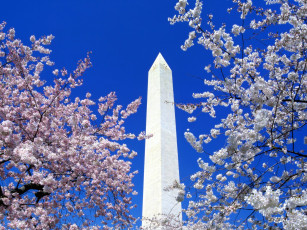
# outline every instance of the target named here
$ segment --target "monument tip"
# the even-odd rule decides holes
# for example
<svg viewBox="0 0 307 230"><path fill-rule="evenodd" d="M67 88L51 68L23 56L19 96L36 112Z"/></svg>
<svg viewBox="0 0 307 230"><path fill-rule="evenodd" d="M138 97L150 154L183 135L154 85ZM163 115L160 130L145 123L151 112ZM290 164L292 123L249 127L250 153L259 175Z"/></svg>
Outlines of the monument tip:
<svg viewBox="0 0 307 230"><path fill-rule="evenodd" d="M150 70L154 69L154 67L160 64L164 66L169 69L170 69L170 68L160 52L159 53L156 58L151 68L150 69Z"/></svg>

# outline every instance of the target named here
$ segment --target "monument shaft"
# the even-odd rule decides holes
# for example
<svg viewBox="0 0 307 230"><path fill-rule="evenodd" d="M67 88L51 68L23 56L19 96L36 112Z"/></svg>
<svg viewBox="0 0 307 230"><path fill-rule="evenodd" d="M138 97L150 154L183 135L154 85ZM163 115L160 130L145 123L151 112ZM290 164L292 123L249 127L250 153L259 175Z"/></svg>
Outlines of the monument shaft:
<svg viewBox="0 0 307 230"><path fill-rule="evenodd" d="M179 171L175 115L172 76L172 72L167 64L160 53L149 71L148 82L147 112L146 123L146 133L154 136L146 140L145 149L144 189L143 192L143 218L151 218L160 214L173 214L177 216L181 215L181 204L175 200L179 192L175 190L165 191L166 188L172 185L175 181L179 182ZM148 221L143 221L143 226L148 224Z"/></svg>

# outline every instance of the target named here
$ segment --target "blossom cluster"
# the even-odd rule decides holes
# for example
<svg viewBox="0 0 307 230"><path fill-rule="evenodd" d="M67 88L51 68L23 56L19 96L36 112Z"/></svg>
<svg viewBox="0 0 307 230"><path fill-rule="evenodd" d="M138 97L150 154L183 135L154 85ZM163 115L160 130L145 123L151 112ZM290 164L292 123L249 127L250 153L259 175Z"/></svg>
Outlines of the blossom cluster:
<svg viewBox="0 0 307 230"><path fill-rule="evenodd" d="M6 31L4 21L0 26L0 175L1 179L0 192L0 229L101 229L111 225L117 229L130 226L134 219L130 213L130 209L134 207L131 200L134 193L132 179L136 172L131 172L131 162L126 158L132 158L136 156L136 152L130 150L122 140L137 138L134 134L126 133L123 123L130 115L136 112L140 104L140 97L132 102L125 108L119 105L115 105L117 98L113 92L101 98L98 103L91 100L91 94L87 93L84 99L78 98L72 99L71 92L74 88L83 84L81 77L91 65L89 56L80 61L74 71L70 73L64 68L60 70L53 69L54 83L48 86L40 76L45 66L55 64L48 58L51 50L45 47L54 39L52 35L37 39L34 35L30 37L31 46L24 45L22 41L16 38L14 28ZM91 111L94 107L98 107L98 112ZM142 132L140 139L146 137Z"/></svg>
<svg viewBox="0 0 307 230"><path fill-rule="evenodd" d="M203 84L211 91L194 93L193 97L203 101L199 103L179 104L179 108L191 113L200 108L205 113L218 120L212 129L198 137L189 130L184 134L187 140L197 152L207 154L198 160L200 170L191 176L197 196L185 210L186 220L183 225L192 229L305 229L307 225L307 205L306 201L307 185L306 139L307 111L307 28L306 24L307 12L307 1L300 0L265 1L267 5L248 0L233 0L233 7L227 10L231 17L235 17L243 23L230 25L225 23L219 27L214 24L213 15L209 15L206 25L202 17L203 5L201 1L195 0L194 8L186 1L179 0L175 7L179 14L169 19L170 23L187 22L192 31L181 48L185 51L196 43L204 47L212 57L212 63L205 63L207 73ZM205 144L215 140L224 140L222 135L226 137L226 141L221 148L213 152L205 151ZM216 108L223 107L227 113L224 117L218 116ZM192 115L187 121L192 122L197 119ZM190 192L185 195L190 199ZM261 42L256 44L255 39Z"/></svg>

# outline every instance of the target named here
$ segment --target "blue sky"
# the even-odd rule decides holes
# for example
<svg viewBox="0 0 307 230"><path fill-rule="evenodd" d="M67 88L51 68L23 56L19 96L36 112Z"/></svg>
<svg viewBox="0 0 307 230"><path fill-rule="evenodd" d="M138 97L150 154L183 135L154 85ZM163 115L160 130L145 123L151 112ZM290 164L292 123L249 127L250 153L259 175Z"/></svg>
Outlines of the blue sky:
<svg viewBox="0 0 307 230"><path fill-rule="evenodd" d="M185 52L179 49L188 35L189 29L187 25L182 23L171 27L167 19L175 14L174 6L177 0L119 0L115 1L95 0L17 0L15 1L2 1L0 21L7 21L7 28L15 27L16 36L21 39L27 44L31 35L38 37L45 35L53 34L55 38L50 48L53 50L51 58L56 64L56 68L66 67L70 70L74 68L78 60L86 56L87 51L93 51L91 55L93 66L84 76L84 85L76 89L73 96L85 97L86 92L91 92L94 100L112 91L116 92L119 98L119 104L126 105L131 101L141 96L143 103L137 114L131 117L126 124L127 130L137 134L145 129L147 86L147 72L160 51L173 71L175 102L192 102L192 93L205 91L202 79L205 75L204 67L210 63L210 55L203 48L195 46ZM214 125L208 115L202 115L203 122L199 122L191 124L187 122L188 114L177 109L176 114L180 172L183 181L188 181L189 176L198 169L196 161L201 155L195 152L186 141L183 136L184 131L189 128L197 133L204 132L209 132L209 128ZM141 216L143 169L145 142L131 141L128 146L138 152L138 156L133 161L133 170L140 170L134 181L139 194L133 201L139 205L133 212L135 216ZM219 24L226 11L222 9L232 2L228 0L221 1L207 0L205 4L206 12L213 12ZM43 79L52 79L51 69L47 69L42 74ZM213 150L213 146L218 143L213 143L207 147L208 152ZM220 145L224 145L223 141Z"/></svg>

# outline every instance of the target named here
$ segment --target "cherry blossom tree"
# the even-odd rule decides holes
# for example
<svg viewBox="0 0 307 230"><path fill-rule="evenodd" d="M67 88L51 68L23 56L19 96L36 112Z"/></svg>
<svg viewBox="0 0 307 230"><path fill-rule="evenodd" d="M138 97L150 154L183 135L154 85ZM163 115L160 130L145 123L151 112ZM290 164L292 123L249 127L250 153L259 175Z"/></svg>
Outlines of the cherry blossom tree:
<svg viewBox="0 0 307 230"><path fill-rule="evenodd" d="M4 21L0 26L0 175L1 179L0 188L0 229L108 229L108 225L116 229L129 227L133 222L134 218L130 215L130 208L134 207L131 201L131 197L134 193L132 179L136 172L131 172L131 163L128 158L133 158L137 152L131 151L122 141L126 139L135 139L135 134L126 133L123 125L127 117L136 112L140 102L140 98L134 101L125 108L119 105L115 105L117 98L114 92L100 98L97 104L90 98L92 94L88 93L84 99L77 98L71 99L71 91L82 84L81 77L87 68L91 67L89 56L79 62L75 70L70 74L65 68L61 70L53 69L54 82L49 85L41 77L44 67L55 64L48 58L51 50L45 47L54 39L52 35L38 39L34 35L30 37L31 45L27 46L20 40L15 38L15 29L6 30ZM142 132L137 138L144 138Z"/></svg>
<svg viewBox="0 0 307 230"><path fill-rule="evenodd" d="M195 150L203 154L198 161L199 171L191 176L195 193L186 191L186 197L190 199L188 207L184 212L187 218L183 225L188 229L307 229L307 155L306 151L307 95L307 24L307 0L268 0L264 1L232 0L232 6L225 15L225 23L228 17L237 18L240 23L231 25L226 23L217 27L212 14L206 19L202 18L203 3L199 0L195 0L195 6L190 8L187 0L179 0L175 7L179 13L169 20L173 24L180 22L187 22L191 29L188 38L182 47L183 51L193 46L195 41L212 55L212 63L206 63L205 87L211 90L192 94L199 101L191 104L178 104L178 107L190 113L200 110L216 120L211 129L198 137L193 134L193 130L185 132L185 137ZM207 152L205 144L220 138L222 147L213 152ZM217 108L223 108L226 115L216 117ZM190 115L189 122L195 121L198 117Z"/></svg>

